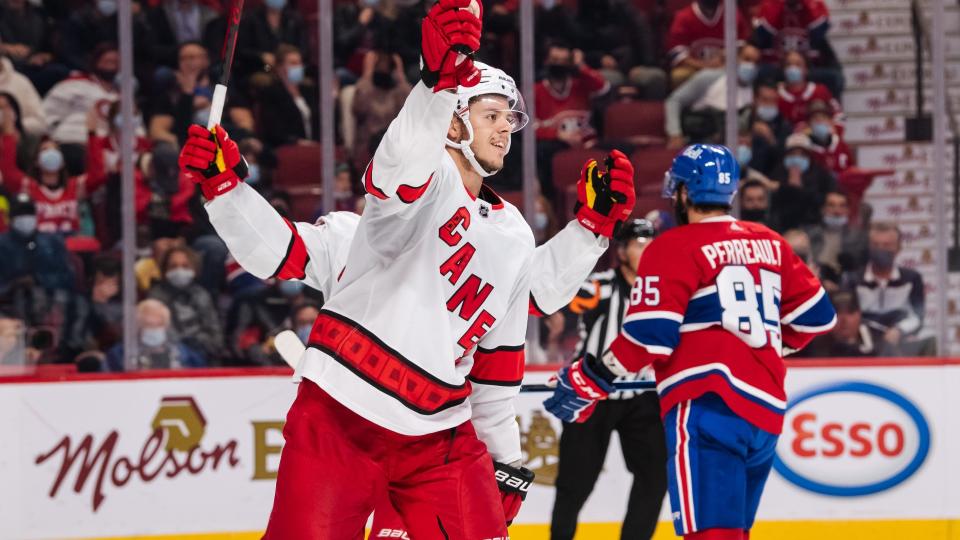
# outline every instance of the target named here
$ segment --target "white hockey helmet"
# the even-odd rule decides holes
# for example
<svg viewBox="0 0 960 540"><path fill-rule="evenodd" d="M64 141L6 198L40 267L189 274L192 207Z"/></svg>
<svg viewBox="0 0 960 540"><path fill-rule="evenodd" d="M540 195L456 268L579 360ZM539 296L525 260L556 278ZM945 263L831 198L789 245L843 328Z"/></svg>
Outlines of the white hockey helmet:
<svg viewBox="0 0 960 540"><path fill-rule="evenodd" d="M467 137L458 143L447 138L446 144L460 150L477 173L484 177L494 174L498 171L487 171L479 164L473 151L470 146L473 142L474 136L473 129L469 120L469 106L472 99L488 95L498 95L506 98L509 108L503 112L508 112L511 125L511 133L515 133L527 125L529 120L523 98L513 78L508 75L502 70L480 62L473 62L480 72L480 81L477 85L470 87L458 87L457 91L458 99L457 108L455 112L462 120L466 128ZM509 152L511 138L508 137L506 151Z"/></svg>

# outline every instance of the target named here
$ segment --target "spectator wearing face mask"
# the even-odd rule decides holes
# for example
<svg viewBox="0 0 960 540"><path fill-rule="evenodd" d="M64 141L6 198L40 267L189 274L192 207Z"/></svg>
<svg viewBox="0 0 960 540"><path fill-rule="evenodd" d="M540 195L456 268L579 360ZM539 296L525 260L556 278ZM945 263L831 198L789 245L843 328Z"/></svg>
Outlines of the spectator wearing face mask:
<svg viewBox="0 0 960 540"><path fill-rule="evenodd" d="M788 52L798 52L805 56L811 68L809 76L811 80L825 84L834 96L840 97L844 84L842 69L827 39L827 34L830 25L828 9L822 0L765 0L761 6L758 20L753 37L754 42L764 50L765 60L773 64L781 64Z"/></svg>
<svg viewBox="0 0 960 540"><path fill-rule="evenodd" d="M207 363L203 355L178 339L171 323L171 310L159 300L148 299L140 302L137 306L136 313L139 336L138 356L134 360L134 369L173 369L206 367ZM108 351L106 359L107 369L114 372L126 371L125 358L122 341Z"/></svg>
<svg viewBox="0 0 960 540"><path fill-rule="evenodd" d="M753 111L749 123L752 136L752 162L755 167L769 177L783 158L783 149L787 139L794 130L793 124L780 114L778 94L776 84L769 80L762 80L756 84L754 95Z"/></svg>
<svg viewBox="0 0 960 540"><path fill-rule="evenodd" d="M208 51L198 42L189 41L179 45L176 51L177 59L176 69L166 66L159 66L154 73L153 93L149 102L150 116L148 132L151 139L179 144L185 139L187 130L190 124L196 122L205 125L209 114L214 86L209 74L210 63Z"/></svg>
<svg viewBox="0 0 960 540"><path fill-rule="evenodd" d="M821 278L823 285L829 292L840 288L848 284L854 276L862 272L867 260L868 250L867 236L861 228L853 224L850 219L851 211L848 197L843 191L835 190L826 194L822 210L822 223L806 228L811 240L812 251L814 258L821 267Z"/></svg>
<svg viewBox="0 0 960 540"><path fill-rule="evenodd" d="M13 289L38 287L46 291L73 291L75 287L75 275L64 242L60 236L39 231L37 227L37 210L32 200L26 194L20 194L11 202L10 215L11 226L8 232L0 234L0 258L3 262L0 266L0 298L6 297Z"/></svg>
<svg viewBox="0 0 960 540"><path fill-rule="evenodd" d="M671 82L674 87L678 86L702 69L709 68L722 68L724 64L724 9L720 0L693 0L688 6L676 12L667 37L667 47L671 65ZM737 17L737 46L741 46L750 35L750 25L738 10Z"/></svg>
<svg viewBox="0 0 960 540"><path fill-rule="evenodd" d="M292 328L302 343L307 344L314 323L319 313L319 309L316 303L309 302L305 302L294 306L290 319Z"/></svg>
<svg viewBox="0 0 960 540"><path fill-rule="evenodd" d="M848 291L838 291L830 293L830 300L837 313L837 321L835 326L828 334L816 337L804 350L800 351L798 357L819 357L842 358L881 356L886 356L879 348L883 343L875 340L874 334L864 322L856 293Z"/></svg>
<svg viewBox="0 0 960 540"><path fill-rule="evenodd" d="M91 55L90 68L89 72L76 74L54 86L44 98L43 107L48 124L51 138L62 146L67 163L68 170L75 175L84 170L84 154L88 136L87 115L91 108L101 103L111 103L119 99L118 90L115 84L115 79L119 69L119 51L113 43L102 43L96 47Z"/></svg>
<svg viewBox="0 0 960 540"><path fill-rule="evenodd" d="M366 164L372 157L369 152L370 142L374 135L383 132L397 115L411 89L404 73L404 67L400 56L382 51L370 51L365 55L363 73L357 84L352 106L356 129L354 148L354 159L356 163Z"/></svg>
<svg viewBox="0 0 960 540"><path fill-rule="evenodd" d="M316 138L318 114L316 110L317 98L317 86L305 84L305 68L300 51L291 45L281 45L275 54L276 62L273 70L276 75L274 82L262 91L260 101L264 111L270 111L260 117L264 143L272 147L305 142Z"/></svg>
<svg viewBox="0 0 960 540"><path fill-rule="evenodd" d="M10 132L8 127L0 127L0 173L5 186L10 193L27 193L35 203L37 211L37 227L41 232L68 235L79 234L81 229L79 204L103 184L104 177L95 178L85 174L69 176L61 146L53 140L48 139L41 142L33 170L29 176L20 170L16 162L16 146L19 135ZM92 155L87 157L92 167L97 168L96 160L101 158L97 155Z"/></svg>
<svg viewBox="0 0 960 540"><path fill-rule="evenodd" d="M769 191L762 182L755 180L749 180L743 182L738 190L738 195L740 199L740 210L739 219L745 221L755 222L767 224L769 222L770 198Z"/></svg>
<svg viewBox="0 0 960 540"><path fill-rule="evenodd" d="M871 329L879 334L885 345L894 349L894 355L907 345L907 339L916 336L922 329L925 310L925 292L921 275L916 271L896 264L896 258L902 246L900 230L894 223L876 222L870 225L869 235L868 262L856 285L857 296L863 312L863 319Z"/></svg>
<svg viewBox="0 0 960 540"><path fill-rule="evenodd" d="M534 123L536 130L538 165L542 191L548 198L554 195L552 159L556 152L569 148L578 148L592 143L597 133L590 120L591 99L609 92L610 85L601 74L585 64L581 51L572 49L564 42L555 42L548 45L543 68L545 76L535 88L535 102L536 118Z"/></svg>
<svg viewBox="0 0 960 540"><path fill-rule="evenodd" d="M270 349L264 346L268 337L274 335L285 328L290 312L291 305L297 305L303 301L304 285L302 281L273 279L269 286L235 298L228 312L226 325L230 348L243 365L266 365L270 363Z"/></svg>
<svg viewBox="0 0 960 540"><path fill-rule="evenodd" d="M753 166L752 138L748 130L739 134L737 147L735 153L741 172L741 182L758 182L762 184L768 192L775 190L779 187L778 183L772 180Z"/></svg>
<svg viewBox="0 0 960 540"><path fill-rule="evenodd" d="M680 148L687 144L683 132L688 133L693 140L705 140L719 133L726 104L727 84L725 71L718 69L709 69L700 71L671 93L665 103L665 129L668 136L668 148ZM744 45L738 53L738 73L736 102L738 111L749 108L754 99L753 84L757 71L756 63L759 59L759 50L752 46ZM685 129L681 127L681 113L688 111L687 118L683 121ZM695 115L699 119L695 122L691 117Z"/></svg>
<svg viewBox="0 0 960 540"><path fill-rule="evenodd" d="M845 171L856 165L855 164L852 152L844 141L835 124L831 107L823 101L813 101L808 108L808 130L812 144L811 149L814 159L823 167L839 178Z"/></svg>
<svg viewBox="0 0 960 540"><path fill-rule="evenodd" d="M795 125L807 122L810 113L809 106L816 102L820 102L826 105L835 122L839 123L842 119L842 110L840 104L825 85L809 81L807 77L808 71L806 58L799 52L792 51L785 55L783 67L784 81L778 84L779 106L781 115L787 120Z"/></svg>
<svg viewBox="0 0 960 540"><path fill-rule="evenodd" d="M774 170L770 178L780 183L777 191L773 193L771 203L774 228L779 231L783 231L820 223L821 219L820 211L827 193L835 189L836 184L832 175L811 159L811 145L808 135L797 133L788 138L786 144L786 154L781 165Z"/></svg>
<svg viewBox="0 0 960 540"><path fill-rule="evenodd" d="M173 314L172 326L183 343L198 351L209 361L217 360L222 356L223 338L217 307L208 291L195 282L198 265L196 255L189 248L175 247L167 252L161 264L162 280L153 285L148 293L148 297L158 300L167 306Z"/></svg>

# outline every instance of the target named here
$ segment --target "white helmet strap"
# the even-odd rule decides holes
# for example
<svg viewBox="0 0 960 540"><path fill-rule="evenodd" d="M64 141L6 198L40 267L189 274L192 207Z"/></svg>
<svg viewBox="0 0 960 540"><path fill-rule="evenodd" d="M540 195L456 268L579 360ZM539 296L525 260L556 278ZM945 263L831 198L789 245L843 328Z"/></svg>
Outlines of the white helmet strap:
<svg viewBox="0 0 960 540"><path fill-rule="evenodd" d="M474 137L473 130L469 120L469 108L462 113L458 115L462 121L466 129L467 137L458 142L453 141L447 137L446 144L451 147L459 149L473 168L480 176L485 178L495 174L499 170L489 171L485 170L478 161L471 147ZM507 152L509 152L511 138L508 138L507 148Z"/></svg>

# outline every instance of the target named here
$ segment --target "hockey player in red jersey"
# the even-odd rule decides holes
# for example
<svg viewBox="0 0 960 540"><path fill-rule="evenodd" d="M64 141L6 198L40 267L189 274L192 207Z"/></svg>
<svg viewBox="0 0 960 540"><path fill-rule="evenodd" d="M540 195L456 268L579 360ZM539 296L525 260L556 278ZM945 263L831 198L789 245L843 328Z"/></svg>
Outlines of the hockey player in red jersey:
<svg viewBox="0 0 960 540"><path fill-rule="evenodd" d="M601 358L586 357L557 373L555 394L544 403L549 411L566 422L584 421L597 401L612 392L614 377L634 373L652 363L655 371L668 448L669 491L676 533L689 540L747 540L766 479L769 473L786 406L783 354L803 347L815 336L831 329L837 317L821 285L782 237L761 224L739 221L728 215L739 178L739 165L727 147L700 144L687 147L672 163L666 192L673 197L679 226L662 234L648 246L641 258L629 308L621 332Z"/></svg>
<svg viewBox="0 0 960 540"><path fill-rule="evenodd" d="M501 71L472 61L471 54L479 46L480 19L468 9L471 0L440 0L423 20L423 76L390 126L364 175L367 204L330 297L316 322L297 374L304 377L288 416L275 500L265 538L362 539L364 524L378 497L386 491L414 538L504 538L532 473L520 467L520 439L512 402L523 374L523 346L530 295L534 245L532 232L518 211L481 182L502 167L512 133L527 124L522 100L512 79ZM608 237L633 209L633 182L628 160L618 153L609 160L608 173L593 175L578 216L581 226ZM209 200L234 191L245 173L243 162L220 127L216 129L216 143L193 127L181 163L204 176L200 186ZM249 249L285 252L274 274L283 279L305 279L311 256L298 226L280 221L280 226L258 232L260 237ZM222 150L224 167L211 167L211 147Z"/></svg>

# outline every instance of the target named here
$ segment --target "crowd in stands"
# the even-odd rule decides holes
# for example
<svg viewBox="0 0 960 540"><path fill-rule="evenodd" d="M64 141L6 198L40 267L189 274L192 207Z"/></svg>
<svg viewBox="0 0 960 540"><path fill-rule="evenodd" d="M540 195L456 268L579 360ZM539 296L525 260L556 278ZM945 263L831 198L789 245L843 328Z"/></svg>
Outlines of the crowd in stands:
<svg viewBox="0 0 960 540"><path fill-rule="evenodd" d="M199 190L177 169L177 156L190 124L207 122L227 18L218 0L133 0L136 147L131 157L120 154L119 55L117 44L117 0L0 0L0 297L0 362L73 363L85 371L123 371L120 243L121 233L121 166L129 158L135 170L139 351L138 368L276 364L271 337L287 327L304 336L324 299L297 281L259 280L241 269L208 222ZM741 0L737 24L737 97L740 138L736 151L744 176L739 203L743 219L764 222L782 233L823 280L841 313L838 329L811 349L817 356L921 354L925 288L918 274L895 263L901 235L892 224L873 223L861 200L872 174L858 168L843 138L842 70L826 36L831 18L822 0ZM726 103L722 3L718 0L537 0L535 6L537 83L534 92L538 193L533 230L541 243L571 218L572 190L584 158L616 146L631 154L638 171L638 214L649 214L662 229L672 224L669 205L658 198L662 176L676 150L689 142L721 141ZM335 0L334 7L336 178L333 209L319 206L319 128L316 3L309 0L249 0L241 24L224 123L251 167L247 180L285 217L310 222L327 211L363 211L360 174L419 75L419 24L430 0ZM484 38L478 57L515 75L519 72L518 0L485 0ZM567 361L575 340L576 316L563 312L541 322L542 361ZM519 202L521 141L516 137L505 168L491 183L506 199Z"/></svg>

